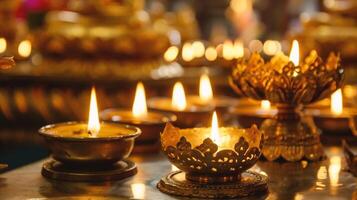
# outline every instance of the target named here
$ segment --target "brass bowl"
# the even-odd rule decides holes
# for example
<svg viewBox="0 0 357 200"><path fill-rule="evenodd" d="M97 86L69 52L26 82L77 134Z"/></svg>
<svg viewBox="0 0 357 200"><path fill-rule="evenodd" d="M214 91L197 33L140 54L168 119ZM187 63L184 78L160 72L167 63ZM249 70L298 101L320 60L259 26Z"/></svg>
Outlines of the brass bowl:
<svg viewBox="0 0 357 200"><path fill-rule="evenodd" d="M222 142L220 146L215 143L210 137L210 128L179 129L168 123L161 135L161 141L162 149L171 163L181 170L185 172L187 180L205 183L221 183L241 180L241 173L253 166L258 160L261 154L261 139L262 135L255 125L248 129L241 129L233 127L225 127L219 129Z"/></svg>
<svg viewBox="0 0 357 200"><path fill-rule="evenodd" d="M141 132L139 128L133 126L108 123L101 123L104 124L109 125L115 128L127 130L128 134L120 134L108 137L66 137L54 134L53 135L55 129L62 126L82 126L86 123L76 122L68 122L64 123L53 124L45 126L39 129L39 133L45 140L52 153L54 159L68 165L79 165L88 166L111 165L129 156L133 148L135 138L139 136Z"/></svg>

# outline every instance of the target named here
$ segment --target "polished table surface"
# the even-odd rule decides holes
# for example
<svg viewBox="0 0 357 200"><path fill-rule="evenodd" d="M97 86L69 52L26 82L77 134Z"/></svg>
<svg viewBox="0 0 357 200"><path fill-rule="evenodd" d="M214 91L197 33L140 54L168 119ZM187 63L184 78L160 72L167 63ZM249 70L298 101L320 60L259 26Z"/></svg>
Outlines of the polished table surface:
<svg viewBox="0 0 357 200"><path fill-rule="evenodd" d="M44 160L37 162L31 164L0 175L0 199L31 199L35 200L44 199L151 199L155 200L166 199L185 199L180 197L170 196L162 193L155 187L160 178L172 170L172 166L163 155L146 155L144 156L132 156L131 159L137 163L138 168L138 172L135 176L119 181L114 182L82 183L56 181L45 179L40 173L42 164ZM345 161L342 155L341 149L336 147L326 148L327 159L321 162L309 163L304 161L296 163L284 163L260 162L251 169L269 175L269 193L265 196L250 198L247 199L267 199L271 200L280 199L292 199L297 200L316 199L320 200L333 199L357 199L357 179L346 170Z"/></svg>

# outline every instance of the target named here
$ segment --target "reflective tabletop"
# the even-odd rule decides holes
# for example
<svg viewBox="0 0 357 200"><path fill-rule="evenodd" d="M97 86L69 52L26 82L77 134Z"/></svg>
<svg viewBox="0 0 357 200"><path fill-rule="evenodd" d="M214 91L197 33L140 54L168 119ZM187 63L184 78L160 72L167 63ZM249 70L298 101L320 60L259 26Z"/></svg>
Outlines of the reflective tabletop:
<svg viewBox="0 0 357 200"><path fill-rule="evenodd" d="M186 199L181 197L170 196L160 192L156 187L157 182L164 176L172 170L176 170L163 155L146 155L142 156L132 156L130 159L136 162L138 169L138 173L134 176L120 181L112 182L85 183L73 182L66 182L49 180L41 176L41 168L44 160L16 169L0 175L0 199L93 199ZM296 200L311 199L316 199L320 200L324 199L357 199L357 179L352 174L348 172L346 166L342 151L339 147L330 147L325 149L327 157L324 161L312 163L303 161L296 163L284 163L260 161L251 169L269 176L269 192L267 195L247 199L258 199L281 200L292 199Z"/></svg>

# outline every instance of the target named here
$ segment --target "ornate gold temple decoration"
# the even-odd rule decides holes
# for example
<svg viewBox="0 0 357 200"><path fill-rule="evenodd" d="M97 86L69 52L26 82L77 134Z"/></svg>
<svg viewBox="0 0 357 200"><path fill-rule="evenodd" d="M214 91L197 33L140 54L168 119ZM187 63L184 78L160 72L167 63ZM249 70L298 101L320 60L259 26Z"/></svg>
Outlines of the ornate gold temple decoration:
<svg viewBox="0 0 357 200"><path fill-rule="evenodd" d="M192 197L209 198L233 198L262 193L267 191L267 177L254 172L246 171L256 163L261 154L261 139L262 135L255 125L248 129L241 129L229 127L219 129L222 141L218 141L209 137L210 128L179 129L168 123L161 135L162 150L167 156L170 162L182 171L173 172L162 178L157 187L163 192L176 195ZM224 142L224 137L229 135L228 139Z"/></svg>
<svg viewBox="0 0 357 200"><path fill-rule="evenodd" d="M277 105L278 112L274 119L266 119L261 126L261 130L264 135L263 147L262 152L265 158L271 161L281 157L288 161L297 161L305 158L309 160L319 160L324 154L317 129L311 120L303 117L300 113L302 106L315 102L330 96L336 90L342 85L344 71L340 64L340 57L332 52L325 62L315 51L311 51L301 64L296 66L291 62L289 62L289 58L281 54L276 55L267 63L259 54L255 53L247 60L241 60L234 66L232 74L229 79L231 87L240 95L249 97L258 100L268 100Z"/></svg>

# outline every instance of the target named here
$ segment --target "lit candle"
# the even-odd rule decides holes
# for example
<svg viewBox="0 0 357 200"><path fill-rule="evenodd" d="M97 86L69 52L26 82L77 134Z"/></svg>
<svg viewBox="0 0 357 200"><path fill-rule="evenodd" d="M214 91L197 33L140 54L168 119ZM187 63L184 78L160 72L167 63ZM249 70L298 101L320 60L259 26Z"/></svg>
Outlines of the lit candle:
<svg viewBox="0 0 357 200"><path fill-rule="evenodd" d="M205 52L205 58L209 61L215 61L217 58L217 52L215 48L216 47L208 47Z"/></svg>
<svg viewBox="0 0 357 200"><path fill-rule="evenodd" d="M142 117L146 117L147 115L147 108L145 91L144 86L140 81L137 85L136 90L134 102L133 104L132 111L133 116L138 118Z"/></svg>
<svg viewBox="0 0 357 200"><path fill-rule="evenodd" d="M32 47L31 42L28 40L24 40L20 42L18 46L18 53L21 57L26 58L30 56L31 55Z"/></svg>
<svg viewBox="0 0 357 200"><path fill-rule="evenodd" d="M181 82L176 82L174 86L172 97L172 107L179 111L181 111L185 110L187 105L185 93L184 88Z"/></svg>
<svg viewBox="0 0 357 200"><path fill-rule="evenodd" d="M188 42L184 44L182 48L182 59L187 62L188 62L194 59L194 54L191 43L188 43Z"/></svg>
<svg viewBox="0 0 357 200"><path fill-rule="evenodd" d="M202 101L207 103L208 102L213 100L213 93L211 83L209 78L207 74L202 74L200 78L199 93L200 98Z"/></svg>
<svg viewBox="0 0 357 200"><path fill-rule="evenodd" d="M7 43L5 38L0 38L0 53L4 53L6 51L7 47Z"/></svg>
<svg viewBox="0 0 357 200"><path fill-rule="evenodd" d="M336 115L341 115L343 112L343 100L342 93L341 89L339 89L331 95L331 101L330 108L332 113Z"/></svg>
<svg viewBox="0 0 357 200"><path fill-rule="evenodd" d="M292 46L290 53L289 59L296 67L299 66L300 55L299 54L299 44L297 40L294 40ZM294 70L293 76L295 77L299 74L295 71Z"/></svg>
<svg viewBox="0 0 357 200"><path fill-rule="evenodd" d="M192 48L194 56L194 57L199 58L203 56L204 56L205 52L205 48L204 44L200 41L196 41L192 43Z"/></svg>
<svg viewBox="0 0 357 200"><path fill-rule="evenodd" d="M232 60L234 57L234 48L233 44L231 40L226 40L223 45L222 54L223 58L227 60Z"/></svg>
<svg viewBox="0 0 357 200"><path fill-rule="evenodd" d="M217 115L215 111L212 116L211 134L211 136L210 136L214 143L216 143L219 147L221 144L221 139L219 133L219 129Z"/></svg>
<svg viewBox="0 0 357 200"><path fill-rule="evenodd" d="M244 48L243 44L240 40L236 40L234 43L233 50L234 58L238 59L239 58L243 57L244 55Z"/></svg>
<svg viewBox="0 0 357 200"><path fill-rule="evenodd" d="M98 112L96 94L95 89L96 88L92 87L91 92L90 104L89 117L87 127L88 133L89 133L91 137L97 137L98 134L100 130L100 124Z"/></svg>
<svg viewBox="0 0 357 200"><path fill-rule="evenodd" d="M179 50L176 46L172 46L168 48L164 54L164 58L167 62L171 62L175 60L176 59L179 52Z"/></svg>

